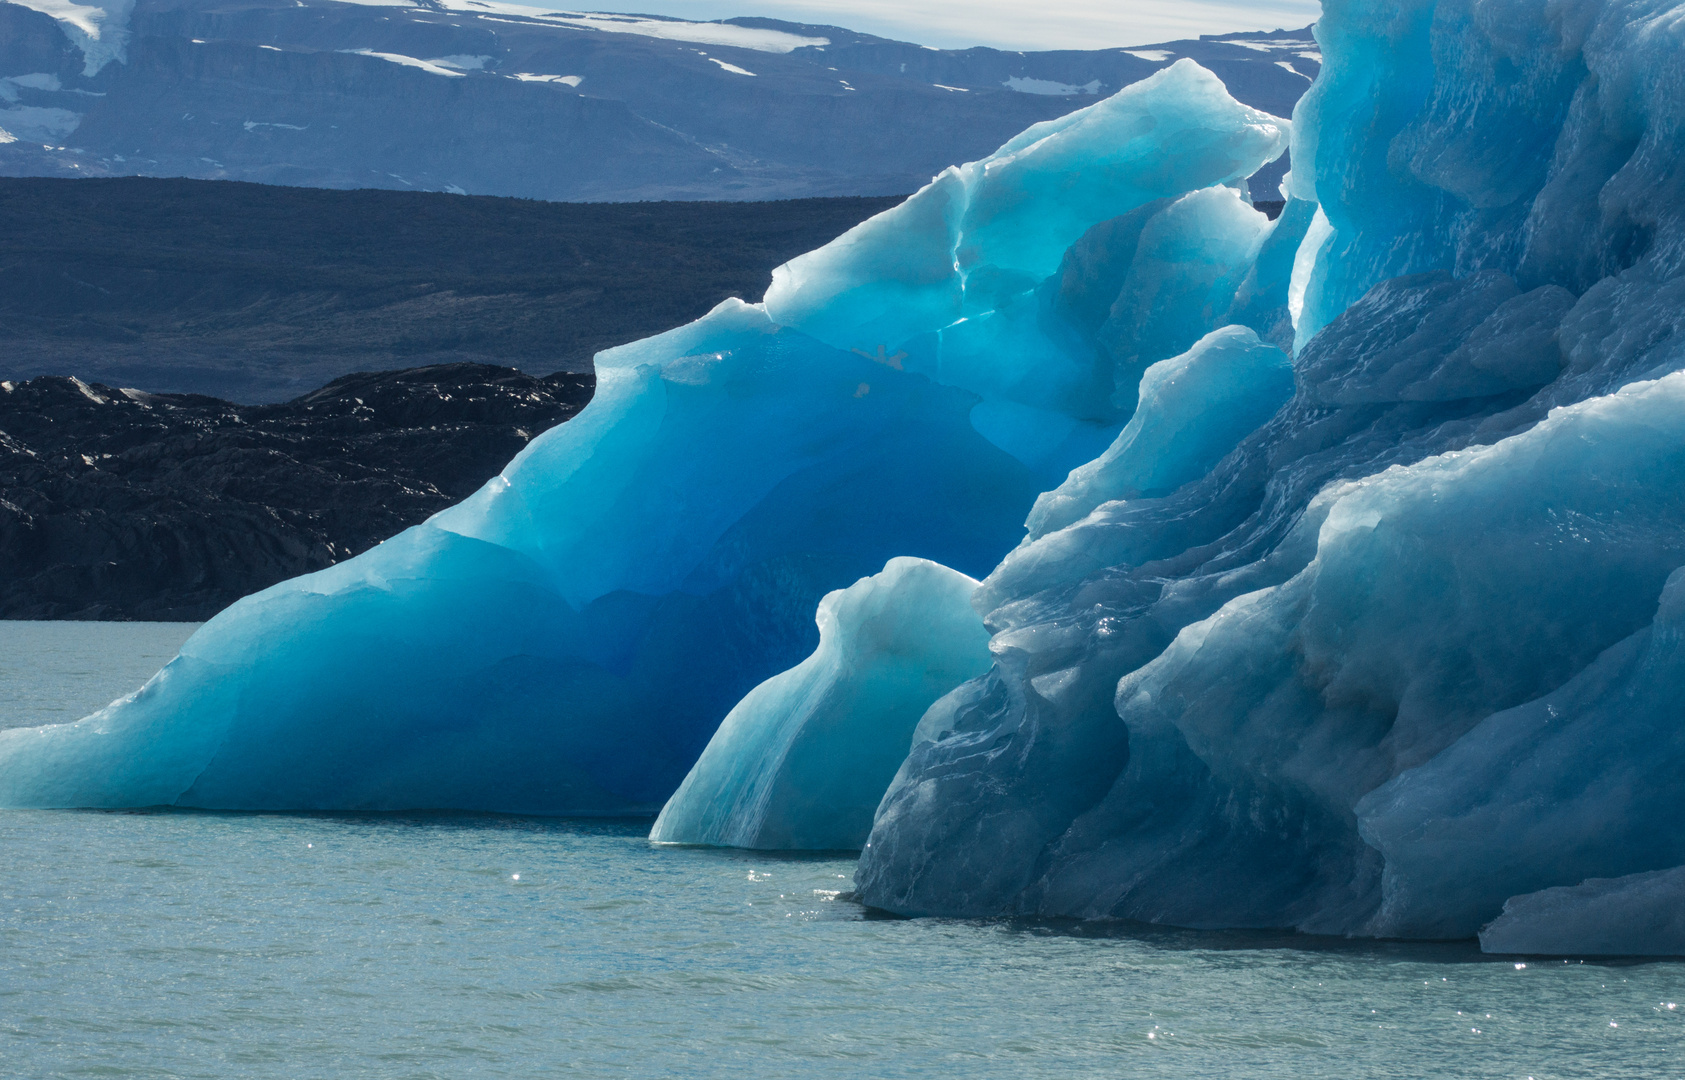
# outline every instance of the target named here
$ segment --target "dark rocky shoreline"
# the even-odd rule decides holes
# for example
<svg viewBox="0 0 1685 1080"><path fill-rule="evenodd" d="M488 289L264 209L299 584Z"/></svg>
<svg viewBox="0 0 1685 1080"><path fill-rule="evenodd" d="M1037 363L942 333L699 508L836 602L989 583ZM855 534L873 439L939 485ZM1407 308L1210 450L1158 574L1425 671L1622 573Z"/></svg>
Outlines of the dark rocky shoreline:
<svg viewBox="0 0 1685 1080"><path fill-rule="evenodd" d="M345 377L284 404L249 406L203 396L152 394L53 376L0 384L0 619L204 620L242 595L350 557L474 492L533 438L583 409L595 387L594 375L562 373L540 378L509 368L463 363Z"/></svg>

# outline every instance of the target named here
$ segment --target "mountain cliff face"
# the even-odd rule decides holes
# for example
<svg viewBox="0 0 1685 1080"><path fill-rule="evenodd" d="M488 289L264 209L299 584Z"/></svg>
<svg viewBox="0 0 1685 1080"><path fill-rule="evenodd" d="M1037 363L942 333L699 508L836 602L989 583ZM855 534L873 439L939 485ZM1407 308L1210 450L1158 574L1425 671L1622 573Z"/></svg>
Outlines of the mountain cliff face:
<svg viewBox="0 0 1685 1080"><path fill-rule="evenodd" d="M542 379L490 365L452 364L392 373L352 375L288 403L248 407L204 396L147 394L57 376L0 384L0 618L206 619L238 597L357 554L473 492L537 435L576 414L591 398L594 376L562 373Z"/></svg>
<svg viewBox="0 0 1685 1080"><path fill-rule="evenodd" d="M0 174L47 176L178 176L339 188L376 187L510 195L553 200L760 199L839 194L905 194L951 163L977 157L1032 123L1066 114L1187 55L1219 74L1237 99L1284 117L1319 69L1320 55L1308 32L1237 35L1124 50L1011 53L991 49L937 50L833 28L746 18L706 24L645 17L570 14L477 0L383 0L378 5L317 0L118 0L103 7L14 0L0 3ZM1263 189L1279 177L1280 165L1262 175Z"/></svg>

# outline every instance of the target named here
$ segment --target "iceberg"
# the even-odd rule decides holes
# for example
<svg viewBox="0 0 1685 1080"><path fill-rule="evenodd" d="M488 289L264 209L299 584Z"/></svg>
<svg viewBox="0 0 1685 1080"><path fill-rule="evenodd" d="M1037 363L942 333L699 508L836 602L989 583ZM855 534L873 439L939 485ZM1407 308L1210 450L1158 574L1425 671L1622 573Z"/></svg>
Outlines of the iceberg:
<svg viewBox="0 0 1685 1080"><path fill-rule="evenodd" d="M652 828L652 841L783 850L858 850L864 843L880 798L907 753L921 718L936 699L989 668L988 635L969 602L977 581L927 560L896 558L880 573L826 596L817 609L820 643L813 656L755 688L729 713Z"/></svg>
<svg viewBox="0 0 1685 1080"><path fill-rule="evenodd" d="M1234 191L1287 146L1289 124L1235 102L1210 72L1184 61L1091 106L1026 132L983 161L946 171L908 201L779 270L762 304L728 300L696 323L599 354L597 397L577 418L535 440L478 494L354 559L241 600L203 626L164 670L137 693L75 724L0 732L0 805L333 809L451 808L549 814L654 814L675 791L731 708L765 680L796 665L820 644L812 616L821 598L902 557L925 559L974 578L985 574L1017 541L1034 498L1112 442L1135 404L1118 401L1114 359L1096 335L1111 309L1076 312L1093 280L1064 260L1087 237L1096 273L1128 274L1128 253L1105 245L1106 223L1135 212L1139 230L1191 197L1159 230L1168 253L1214 215L1242 232L1211 238L1189 294L1224 304L1250 257L1268 229ZM1183 271L1173 260L1153 272L1168 281Z"/></svg>
<svg viewBox="0 0 1685 1080"><path fill-rule="evenodd" d="M813 649L812 611L823 594L908 552L981 574L1012 541L1036 488L1028 469L979 435L969 420L977 396L829 348L773 323L755 306L729 302L697 324L599 357L597 397L584 413L533 443L479 494L355 559L244 599L208 622L141 693L77 724L0 734L0 802L13 805L167 805L287 809L442 807L540 813L654 813L677 786L727 710L755 685Z"/></svg>
<svg viewBox="0 0 1685 1080"><path fill-rule="evenodd" d="M1672 826L1685 747L1678 711L1685 658L1685 0L1331 0L1316 31L1326 64L1290 125L1232 102L1213 75L1186 61L939 176L903 204L778 270L762 303L727 302L696 323L599 355L599 396L578 418L535 442L477 495L357 559L246 599L211 622L139 693L73 725L0 732L0 805L330 808L452 807L550 813L653 813L656 842L796 849L861 847L856 896L901 915L1068 917L1427 939L1479 939L1488 951L1678 953L1683 834ZM1246 181L1290 140L1293 164L1276 221L1251 206Z"/></svg>
<svg viewBox="0 0 1685 1080"><path fill-rule="evenodd" d="M883 799L856 876L863 901L898 913L1123 918L1194 927L1290 927L1328 934L1481 939L1487 949L1673 951L1661 912L1685 856L1668 827L1678 792L1677 636L1685 408L1685 5L1605 0L1567 10L1505 0L1329 3L1316 32L1327 63L1295 113L1287 213L1299 242L1290 259L1264 241L1248 277L1286 285L1287 336L1276 303L1233 302L1225 319L1292 350L1293 395L1251 432L1245 419L1157 487L1093 482L1116 472L1122 443L1037 502L1028 537L978 589L996 665L932 706L946 726L915 745ZM1643 932L1593 931L1626 911ZM1151 425L1146 385L1132 427Z"/></svg>
<svg viewBox="0 0 1685 1080"><path fill-rule="evenodd" d="M1061 486L1037 498L1028 520L1026 546L1087 516L1105 503L1166 495L1202 475L1293 397L1293 369L1286 353L1261 341L1245 326L1229 326L1206 335L1184 354L1152 364L1138 380L1138 408L1112 445L1097 458L1071 471Z"/></svg>

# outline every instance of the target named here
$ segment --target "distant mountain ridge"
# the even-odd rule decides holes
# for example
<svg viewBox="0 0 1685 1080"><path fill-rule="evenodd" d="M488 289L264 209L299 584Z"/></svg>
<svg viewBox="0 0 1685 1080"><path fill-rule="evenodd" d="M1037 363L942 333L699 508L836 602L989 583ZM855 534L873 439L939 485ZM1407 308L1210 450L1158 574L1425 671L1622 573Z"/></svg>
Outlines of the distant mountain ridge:
<svg viewBox="0 0 1685 1080"><path fill-rule="evenodd" d="M1064 114L1187 56L1215 71L1240 100L1284 117L1321 67L1309 31L1237 34L1128 49L1012 53L993 49L939 50L834 28L747 17L708 24L653 17L556 12L483 0L117 0L99 7L59 0L0 0L0 174L18 176L178 176L338 188L380 187L520 196L553 200L750 199L909 193L946 165L980 157L1032 123ZM1261 174L1258 197L1271 198L1281 164Z"/></svg>
<svg viewBox="0 0 1685 1080"><path fill-rule="evenodd" d="M352 372L465 362L517 365L528 372L589 371L594 352L693 320L730 295L759 299L773 268L893 204L894 199L861 197L760 202L564 203L381 190L337 191L200 180L0 178L0 380L59 375L155 392L211 394L241 402L283 401Z"/></svg>

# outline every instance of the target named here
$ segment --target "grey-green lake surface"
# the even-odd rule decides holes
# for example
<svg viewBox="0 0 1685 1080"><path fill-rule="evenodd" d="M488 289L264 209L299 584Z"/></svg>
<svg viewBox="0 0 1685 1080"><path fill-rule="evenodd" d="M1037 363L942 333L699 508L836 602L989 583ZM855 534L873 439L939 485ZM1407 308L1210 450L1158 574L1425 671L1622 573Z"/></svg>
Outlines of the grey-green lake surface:
<svg viewBox="0 0 1685 1080"><path fill-rule="evenodd" d="M139 688L154 673L175 656L183 642L199 627L198 623L101 622L0 620L0 729L74 721Z"/></svg>
<svg viewBox="0 0 1685 1080"><path fill-rule="evenodd" d="M590 821L424 814L370 816L0 810L0 1077L1118 1077L1316 1078L1421 1077L1685 1077L1685 965L1484 957L1470 944L1353 943L1287 935L879 917L846 899L854 861L847 855L787 857L649 845L646 821ZM116 650L167 658L191 626L0 623L0 718L63 719L69 702L118 696Z"/></svg>

